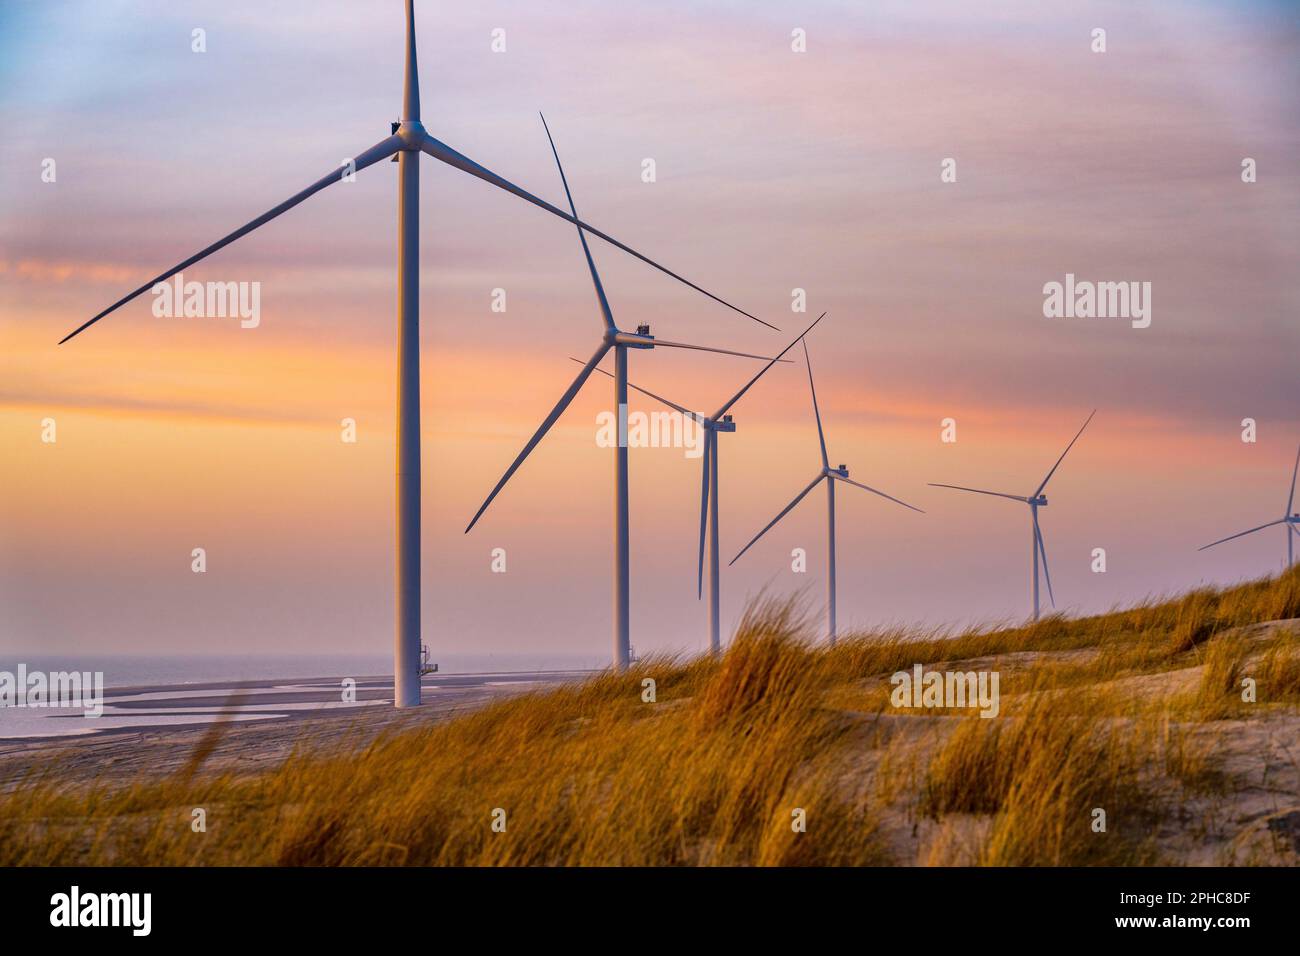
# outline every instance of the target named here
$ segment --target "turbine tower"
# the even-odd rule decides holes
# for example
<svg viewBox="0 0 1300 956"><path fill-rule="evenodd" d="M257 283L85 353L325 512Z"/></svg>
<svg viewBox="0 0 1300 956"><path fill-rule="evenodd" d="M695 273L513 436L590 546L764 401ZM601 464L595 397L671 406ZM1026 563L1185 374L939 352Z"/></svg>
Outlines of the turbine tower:
<svg viewBox="0 0 1300 956"><path fill-rule="evenodd" d="M422 153L510 193L595 236L748 318L762 321L704 289L612 237L517 186L430 135L421 122L413 0L405 0L406 37L402 120L394 125L390 135L288 199L140 286L75 329L60 341L60 345L155 286L274 219L341 179L395 155L398 163L398 325L396 506L396 626L394 652L394 704L401 708L420 703L421 601L420 593L421 481L419 305L419 158Z"/></svg>
<svg viewBox="0 0 1300 956"><path fill-rule="evenodd" d="M729 566L734 563L820 483L826 480L827 502L827 627L829 642L834 645L837 633L836 600L836 534L835 485L837 481L865 490L917 512L924 514L922 510L875 489L850 479L848 467L842 463L836 468L830 468L815 390L809 354L805 340L803 344L808 371L811 396L818 432L822 467L816 477L729 562Z"/></svg>
<svg viewBox="0 0 1300 956"><path fill-rule="evenodd" d="M681 348L760 359L764 356L659 339L652 336L648 325L641 325L635 334L618 329L582 227L577 230L604 325L601 340L589 360L488 495L465 529L465 534L470 531L508 481L567 408L609 350L615 352L614 399L618 423L618 438L615 449L615 505L613 571L613 667L624 671L630 663L630 571L627 414L628 387L627 370L627 349ZM578 223L576 207L555 145L543 115L542 120L557 166L574 221Z"/></svg>
<svg viewBox="0 0 1300 956"><path fill-rule="evenodd" d="M720 614L719 536L718 433L735 432L736 426L728 410L778 361L784 361L783 356L806 336L825 316L825 312L756 374L734 395L715 412L708 416L685 408L665 398L629 382L629 387L696 421L704 431L705 445L702 460L702 473L697 598L703 596L703 572L707 545L709 564L709 597L708 612L710 653L717 657L721 649ZM603 369L595 369L608 377L615 377ZM580 364L581 360L571 359Z"/></svg>
<svg viewBox="0 0 1300 956"><path fill-rule="evenodd" d="M1031 548L1033 621L1040 618L1039 555L1042 559L1042 575L1046 582L1052 607L1055 608L1054 599L1043 538L1038 519L1038 508L1047 506L1048 500L1043 492L1054 473L1094 416L1097 409L1094 409L1043 480L1029 497L939 483L928 483L933 487L939 487L1001 497L1025 503L1030 507L1032 533Z"/></svg>
<svg viewBox="0 0 1300 956"><path fill-rule="evenodd" d="M1293 535L1300 538L1300 513L1293 511L1297 473L1300 468L1300 447L1298 447L1296 461L1293 467L1293 476L1286 506L1282 517L1266 524L1231 535L1197 549L1202 551L1233 539L1251 534L1257 531L1280 524L1285 526L1287 552L1286 569L1292 567L1294 560L1294 548Z"/></svg>

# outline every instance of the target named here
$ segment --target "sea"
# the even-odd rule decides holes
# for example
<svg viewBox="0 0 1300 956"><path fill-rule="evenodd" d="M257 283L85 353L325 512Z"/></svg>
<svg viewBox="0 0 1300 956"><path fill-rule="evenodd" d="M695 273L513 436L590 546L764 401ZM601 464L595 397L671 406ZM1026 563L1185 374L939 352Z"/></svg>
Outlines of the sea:
<svg viewBox="0 0 1300 956"><path fill-rule="evenodd" d="M15 672L21 662L28 671L58 672L62 671L103 672L105 687L170 686L248 680L282 680L343 677L392 677L392 655L329 654L307 655L65 655L24 654L0 651L0 671ZM541 653L537 654L474 654L438 655L432 658L440 674L493 674L600 669L608 665L608 659L593 655Z"/></svg>
<svg viewBox="0 0 1300 956"><path fill-rule="evenodd" d="M230 704L236 721L271 719L303 711L328 710L344 706L391 706L392 658L386 655L115 655L111 656L20 654L0 652L0 755L10 745L41 738L81 737L115 731L141 731L168 726L202 725L230 715L226 702L237 687L240 691L238 703ZM605 661L584 654L486 654L482 655L443 655L433 659L439 670L422 681L426 699L446 698L475 687L526 686L579 678L586 672L603 669ZM63 673L102 674L103 695L88 693L56 706L33 705L23 689L21 698L15 688L36 673L51 684ZM341 692L346 677L356 681L352 686L365 693L349 704ZM9 701L2 689L8 685L15 699Z"/></svg>

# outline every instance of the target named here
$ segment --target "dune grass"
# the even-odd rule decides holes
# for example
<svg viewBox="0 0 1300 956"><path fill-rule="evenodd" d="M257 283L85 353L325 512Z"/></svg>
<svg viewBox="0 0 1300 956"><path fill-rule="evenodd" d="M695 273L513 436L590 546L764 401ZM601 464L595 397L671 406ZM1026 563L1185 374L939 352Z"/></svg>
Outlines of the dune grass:
<svg viewBox="0 0 1300 956"><path fill-rule="evenodd" d="M128 785L63 779L55 766L0 798L0 864L287 865L878 865L890 864L1131 865L1170 860L1166 845L1196 800L1222 800L1244 785L1221 766L1218 743L1233 721L1267 721L1295 714L1300 700L1300 641L1283 628L1253 636L1249 625L1300 617L1300 570L1285 575L1079 619L1054 616L1029 625L924 635L901 630L850 635L830 649L815 641L816 626L796 601L761 598L750 607L721 660L647 659L626 674L603 674L580 684L515 697L443 723L387 734L349 752L297 753L273 771L244 775L205 773L202 762L221 745L223 726L214 726L182 770ZM1001 676L1001 714L986 720L972 710L892 708L889 675L917 663L939 669L996 669ZM1256 701L1241 700L1244 678L1255 681ZM206 813L206 831L192 828L195 807Z"/></svg>

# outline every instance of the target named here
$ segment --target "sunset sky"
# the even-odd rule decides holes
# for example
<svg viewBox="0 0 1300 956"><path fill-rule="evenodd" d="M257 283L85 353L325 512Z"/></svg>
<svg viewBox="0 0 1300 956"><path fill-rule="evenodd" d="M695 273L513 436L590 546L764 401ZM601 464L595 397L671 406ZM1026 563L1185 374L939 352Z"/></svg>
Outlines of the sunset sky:
<svg viewBox="0 0 1300 956"><path fill-rule="evenodd" d="M1020 504L926 487L940 481L1029 495L1094 406L1099 413L1050 486L1042 521L1059 608L1075 613L1279 570L1286 552L1280 527L1198 554L1198 545L1281 516L1300 432L1300 17L1292 4L1000 2L423 3L416 4L424 123L434 136L553 203L564 197L537 111L545 111L583 218L784 330L772 333L597 241L592 247L621 328L771 355L824 309L830 314L809 339L832 464L927 511L921 516L850 488L838 494L840 628L906 622L937 625L1024 617L1029 605L1029 518ZM147 294L62 347L57 340L120 296L384 138L401 111L400 2L59 2L0 4L0 653L388 652L392 642L396 165L379 163L185 272L186 279L261 283L261 325L226 318L155 318ZM438 652L609 654L613 452L596 446L596 416L613 402L609 379L595 378L469 536L465 524L600 338L601 322L573 227L457 171L426 159L421 172L424 465L424 639ZM694 597L700 463L677 449L632 450L632 640L638 651L706 648L705 606ZM721 437L722 548L729 559L820 467L806 376L798 364L778 366L734 409L738 432ZM823 600L825 509L817 493L722 576L724 629L762 587ZM753 361L667 350L631 354L632 382L709 412L753 374ZM1042 286L1070 273L1082 280L1151 282L1153 321L1044 318ZM808 549L808 573L790 571L794 547ZM506 548L508 572L491 573L491 549ZM207 573L190 572L194 547L207 549ZM357 443L340 441L342 418L357 420ZM807 314L791 312L792 289L807 290ZM942 419L957 420L957 442L940 442ZM941 161L956 159L957 182L940 182ZM1258 421L1258 442L1240 440L1245 417ZM1107 573L1090 571L1096 547L1107 549ZM1258 182L1242 183L1244 157L1257 161ZM1107 52L1090 51L1095 27L1106 29ZM44 418L56 420L57 442L41 442ZM506 289L507 312L490 310L495 288ZM206 31L206 53L191 52L193 29ZM794 29L806 30L807 53L791 51ZM491 51L493 29L505 29L506 52Z"/></svg>

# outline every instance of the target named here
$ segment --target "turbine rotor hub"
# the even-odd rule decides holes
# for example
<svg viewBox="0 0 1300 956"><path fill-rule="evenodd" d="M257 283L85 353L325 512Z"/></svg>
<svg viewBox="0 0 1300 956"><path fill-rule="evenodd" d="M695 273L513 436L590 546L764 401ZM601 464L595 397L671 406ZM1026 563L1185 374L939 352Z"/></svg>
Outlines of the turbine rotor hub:
<svg viewBox="0 0 1300 956"><path fill-rule="evenodd" d="M421 142L427 134L425 128L419 120L403 120L393 128L393 134L399 136L403 141L405 150L419 151Z"/></svg>

